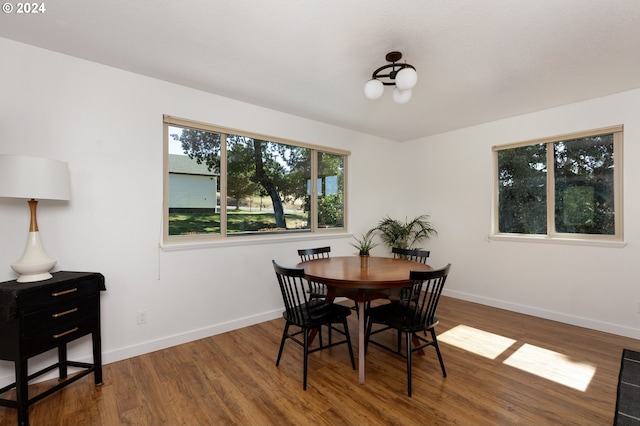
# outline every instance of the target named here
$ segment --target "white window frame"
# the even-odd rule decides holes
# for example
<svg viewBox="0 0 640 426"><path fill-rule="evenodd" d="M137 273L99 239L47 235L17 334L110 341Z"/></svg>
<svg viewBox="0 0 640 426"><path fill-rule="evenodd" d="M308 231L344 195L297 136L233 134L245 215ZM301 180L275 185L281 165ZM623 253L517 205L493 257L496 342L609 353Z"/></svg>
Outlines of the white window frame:
<svg viewBox="0 0 640 426"><path fill-rule="evenodd" d="M489 238L493 240L533 242L546 242L551 243L621 247L625 247L623 228L623 125L616 125L597 129L502 145L492 147L493 155L493 181L492 224ZM555 231L555 192L553 163L555 162L553 144L557 142L611 133L613 134L614 152L614 214L615 228L614 235L590 234L576 234L560 233ZM509 149L538 144L546 144L547 170L546 192L547 196L547 235L505 233L499 231L499 187L498 152Z"/></svg>
<svg viewBox="0 0 640 426"><path fill-rule="evenodd" d="M161 247L166 250L174 250L196 248L213 243L223 243L227 245L242 245L248 242L256 243L260 242L265 243L273 241L297 240L315 236L342 238L348 236L347 232L348 168L348 161L351 151L310 144L223 127L187 119L164 115L163 120L163 191L162 238ZM186 127L215 133L239 135L262 140L311 149L311 192L310 201L312 208L310 215L310 230L299 234L294 232L256 234L227 236L226 231L226 184L227 180L226 171L226 143L221 142L220 157L220 234L169 235L168 203L169 199L169 172L168 168L169 148L169 126ZM318 151L344 157L344 201L343 205L344 223L342 227L328 228L318 227L317 207L318 201L317 176L317 155ZM222 141L227 140L223 136Z"/></svg>

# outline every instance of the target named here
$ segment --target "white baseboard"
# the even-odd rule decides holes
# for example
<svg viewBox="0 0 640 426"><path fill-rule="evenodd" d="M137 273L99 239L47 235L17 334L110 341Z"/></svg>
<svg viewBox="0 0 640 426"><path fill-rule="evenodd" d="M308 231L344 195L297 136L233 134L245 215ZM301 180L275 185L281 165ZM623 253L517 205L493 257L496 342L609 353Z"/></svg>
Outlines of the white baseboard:
<svg viewBox="0 0 640 426"><path fill-rule="evenodd" d="M443 294L450 297L477 303L498 308L542 318L582 327L636 339L640 339L640 329L623 326L617 324L609 323L588 318L570 315L564 313L546 310L530 306L518 304L497 299L489 298L468 293L449 290L444 290Z"/></svg>
<svg viewBox="0 0 640 426"><path fill-rule="evenodd" d="M278 310L267 312L230 321L210 326L152 340L129 346L103 352L103 364L107 364L182 344L238 329L275 319L282 316L282 308Z"/></svg>

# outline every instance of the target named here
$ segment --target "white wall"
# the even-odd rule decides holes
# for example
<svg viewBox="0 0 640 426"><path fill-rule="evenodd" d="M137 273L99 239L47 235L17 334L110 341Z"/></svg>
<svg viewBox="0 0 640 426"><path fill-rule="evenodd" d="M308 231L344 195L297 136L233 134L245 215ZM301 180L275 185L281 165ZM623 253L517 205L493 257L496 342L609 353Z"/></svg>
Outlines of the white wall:
<svg viewBox="0 0 640 426"><path fill-rule="evenodd" d="M415 196L410 188L405 188L405 196L414 199L414 213L430 212L439 232L439 237L429 242L432 265L453 262L450 279L447 283L447 293L452 296L640 339L640 252L638 246L640 239L640 168L636 165L640 160L640 89L472 127L402 144L404 160L412 178L416 170L422 179L420 196ZM491 222L492 170L492 146L598 128L624 124L624 234L627 244L624 248L497 241L488 239Z"/></svg>
<svg viewBox="0 0 640 426"><path fill-rule="evenodd" d="M296 249L330 244L336 254L353 254L350 235L337 238L301 238L275 242L179 251L164 251L158 248L161 230L163 164L162 114L176 116L298 141L351 150L349 185L350 219L352 232L361 233L376 223L389 197L382 196L394 171L387 163L392 142L201 92L0 38L0 153L41 156L69 162L73 199L69 202L40 202L38 209L39 228L48 253L58 261L57 270L97 271L105 274L107 290L102 296L103 354L106 363L280 316L282 304L270 259L294 266L298 262ZM0 282L17 278L9 265L20 257L27 237L30 215L25 201L0 198ZM70 345L70 357L90 360L89 338ZM0 384L13 381L13 364L0 360ZM136 325L136 310L147 309L148 324ZM53 360L52 352L33 359L33 368ZM383 166L390 176L379 174Z"/></svg>

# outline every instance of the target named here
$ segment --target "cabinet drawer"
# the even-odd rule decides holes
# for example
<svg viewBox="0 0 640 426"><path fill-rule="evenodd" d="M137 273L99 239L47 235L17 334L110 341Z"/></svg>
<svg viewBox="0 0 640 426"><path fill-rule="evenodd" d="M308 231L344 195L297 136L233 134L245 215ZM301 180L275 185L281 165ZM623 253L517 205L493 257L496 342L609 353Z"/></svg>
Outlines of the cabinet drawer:
<svg viewBox="0 0 640 426"><path fill-rule="evenodd" d="M30 293L22 301L22 309L24 314L44 308L61 304L71 303L76 300L84 298L90 295L97 295L100 290L100 282L93 278L89 277L84 279L80 279L49 286Z"/></svg>
<svg viewBox="0 0 640 426"><path fill-rule="evenodd" d="M53 327L42 329L24 336L23 335L24 352L28 357L32 354L37 354L56 347L63 343L69 342L85 335L99 330L99 316L97 312L92 312L74 321L65 321L57 323Z"/></svg>
<svg viewBox="0 0 640 426"><path fill-rule="evenodd" d="M74 298L67 300L62 299L67 303L56 303L48 308L24 315L24 321L22 329L23 335L26 338L43 330L57 329L72 324L76 323L95 312L99 309L99 295L93 295L82 299Z"/></svg>

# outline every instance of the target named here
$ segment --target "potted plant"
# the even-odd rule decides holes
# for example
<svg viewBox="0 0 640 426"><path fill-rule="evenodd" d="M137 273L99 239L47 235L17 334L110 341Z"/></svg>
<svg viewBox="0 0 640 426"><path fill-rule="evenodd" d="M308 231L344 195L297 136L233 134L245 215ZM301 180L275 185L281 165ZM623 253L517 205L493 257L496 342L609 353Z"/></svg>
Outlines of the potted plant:
<svg viewBox="0 0 640 426"><path fill-rule="evenodd" d="M358 250L360 256L368 256L373 248L374 248L380 244L373 242L374 235L375 237L376 228L372 228L362 235L361 237L353 236L355 242L349 243Z"/></svg>
<svg viewBox="0 0 640 426"><path fill-rule="evenodd" d="M421 215L409 221L405 218L405 222L393 219L388 216L382 219L375 230L379 231L381 240L391 248L396 247L406 249L416 248L414 245L424 240L429 239L432 234L438 234L433 226L429 221L429 215Z"/></svg>

